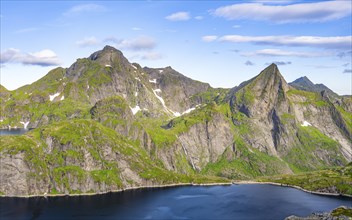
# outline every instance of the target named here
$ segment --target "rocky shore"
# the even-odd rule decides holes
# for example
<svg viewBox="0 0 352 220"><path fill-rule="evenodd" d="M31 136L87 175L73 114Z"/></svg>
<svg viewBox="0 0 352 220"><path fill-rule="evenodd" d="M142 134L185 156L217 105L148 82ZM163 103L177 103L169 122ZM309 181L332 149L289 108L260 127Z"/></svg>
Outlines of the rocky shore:
<svg viewBox="0 0 352 220"><path fill-rule="evenodd" d="M351 220L352 218L352 207L348 207L342 206L335 209L330 212L318 213L313 213L310 215L306 217L300 217L292 215L284 219L287 220Z"/></svg>

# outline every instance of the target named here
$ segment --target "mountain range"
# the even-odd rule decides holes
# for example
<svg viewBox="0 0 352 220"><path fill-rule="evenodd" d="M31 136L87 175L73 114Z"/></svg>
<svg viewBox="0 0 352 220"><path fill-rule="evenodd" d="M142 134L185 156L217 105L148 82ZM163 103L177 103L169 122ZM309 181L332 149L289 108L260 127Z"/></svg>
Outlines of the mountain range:
<svg viewBox="0 0 352 220"><path fill-rule="evenodd" d="M12 91L0 85L0 98L1 104L0 127L4 129L18 127L32 128L25 134L18 136L2 136L0 144L0 194L12 196L25 195L100 193L135 187L183 183L204 183L251 179L256 177L312 171L334 166L345 165L352 160L352 97L338 95L322 84L314 84L306 76L288 84L275 64L271 64L255 77L231 89L212 88L209 84L190 79L170 67L160 68L141 67L138 63L130 63L118 49L107 46L87 57L79 59L68 68L57 68L50 71L47 75L35 82Z"/></svg>

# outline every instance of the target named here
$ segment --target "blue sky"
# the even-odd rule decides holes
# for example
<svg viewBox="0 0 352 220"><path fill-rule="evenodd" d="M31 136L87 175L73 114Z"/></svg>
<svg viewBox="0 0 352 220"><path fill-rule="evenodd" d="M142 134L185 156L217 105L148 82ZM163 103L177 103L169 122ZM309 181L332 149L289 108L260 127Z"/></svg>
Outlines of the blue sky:
<svg viewBox="0 0 352 220"><path fill-rule="evenodd" d="M87 57L92 53L101 49L107 44L120 49L129 60L150 67L162 67L171 66L178 71L191 78L209 83L214 87L233 87L254 76L272 62L277 63L283 76L289 82L305 75L315 83L323 83L340 94L352 94L351 58L352 54L352 33L351 0L329 1L260 0L246 1L103 1L94 2L80 1L1 1L1 84L11 90L38 80L50 70L58 66L68 67L78 58Z"/></svg>

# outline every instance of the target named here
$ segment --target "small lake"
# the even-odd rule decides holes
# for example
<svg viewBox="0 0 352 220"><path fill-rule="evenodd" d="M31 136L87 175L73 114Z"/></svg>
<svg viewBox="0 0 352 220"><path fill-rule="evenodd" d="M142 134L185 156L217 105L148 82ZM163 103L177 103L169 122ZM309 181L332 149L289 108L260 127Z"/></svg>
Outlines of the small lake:
<svg viewBox="0 0 352 220"><path fill-rule="evenodd" d="M306 216L314 212L319 212L328 211L341 205L352 206L352 199L344 197L335 197L315 195L311 194L292 188L268 185L254 184L252 185L210 186L189 186L169 188L149 189L132 190L123 192L111 193L102 195L73 197L23 198L0 198L0 219L238 219L242 220L249 219L282 219L291 215Z"/></svg>
<svg viewBox="0 0 352 220"><path fill-rule="evenodd" d="M32 129L17 128L13 128L11 129L0 129L0 136L11 135L21 135L29 131L30 130Z"/></svg>

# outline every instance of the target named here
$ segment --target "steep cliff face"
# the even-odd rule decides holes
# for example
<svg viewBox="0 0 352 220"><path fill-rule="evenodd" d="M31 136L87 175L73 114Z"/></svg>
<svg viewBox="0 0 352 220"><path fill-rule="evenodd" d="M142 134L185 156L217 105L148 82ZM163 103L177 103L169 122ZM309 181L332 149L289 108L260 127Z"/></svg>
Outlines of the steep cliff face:
<svg viewBox="0 0 352 220"><path fill-rule="evenodd" d="M154 162L143 148L136 142L127 140L116 132L92 120L84 120L81 119L54 123L39 130L33 130L22 136L7 136L2 138L1 153L0 186L0 193L7 195L37 195L63 193L63 194L105 192L132 187L171 183L192 182L199 182L198 177L193 175L185 175L166 170L162 165ZM203 177L207 181L218 181L222 179L214 179Z"/></svg>
<svg viewBox="0 0 352 220"><path fill-rule="evenodd" d="M249 135L243 135L249 145L269 154L283 159L290 164L293 170L297 168L295 164L301 169L305 170L314 169L325 165L342 164L346 161L351 161L351 143L350 134L347 128L349 121L346 116L351 113L344 112L341 114L338 106L330 101L330 99L319 93L309 92L297 90L289 86L281 75L276 65L272 64L264 70L256 77L233 89L229 94L227 98L231 107L233 114L242 113L248 117L251 131ZM235 118L234 124L238 123Z"/></svg>
<svg viewBox="0 0 352 220"><path fill-rule="evenodd" d="M108 46L102 50L94 53L88 58L79 59L68 69L56 68L36 82L13 91L0 87L1 115L1 128L29 126L35 129L22 136L3 136L0 143L0 192L7 195L20 195L54 193L67 193L104 192L135 186L185 182L224 181L213 176L225 177L231 179L248 179L259 176L298 172L345 164L352 159L351 139L352 129L352 97L332 97L324 93L299 90L287 84L276 65L272 64L255 77L231 89L215 89L206 84L187 78L170 67L162 68L141 68L139 64L129 62L120 51Z"/></svg>

